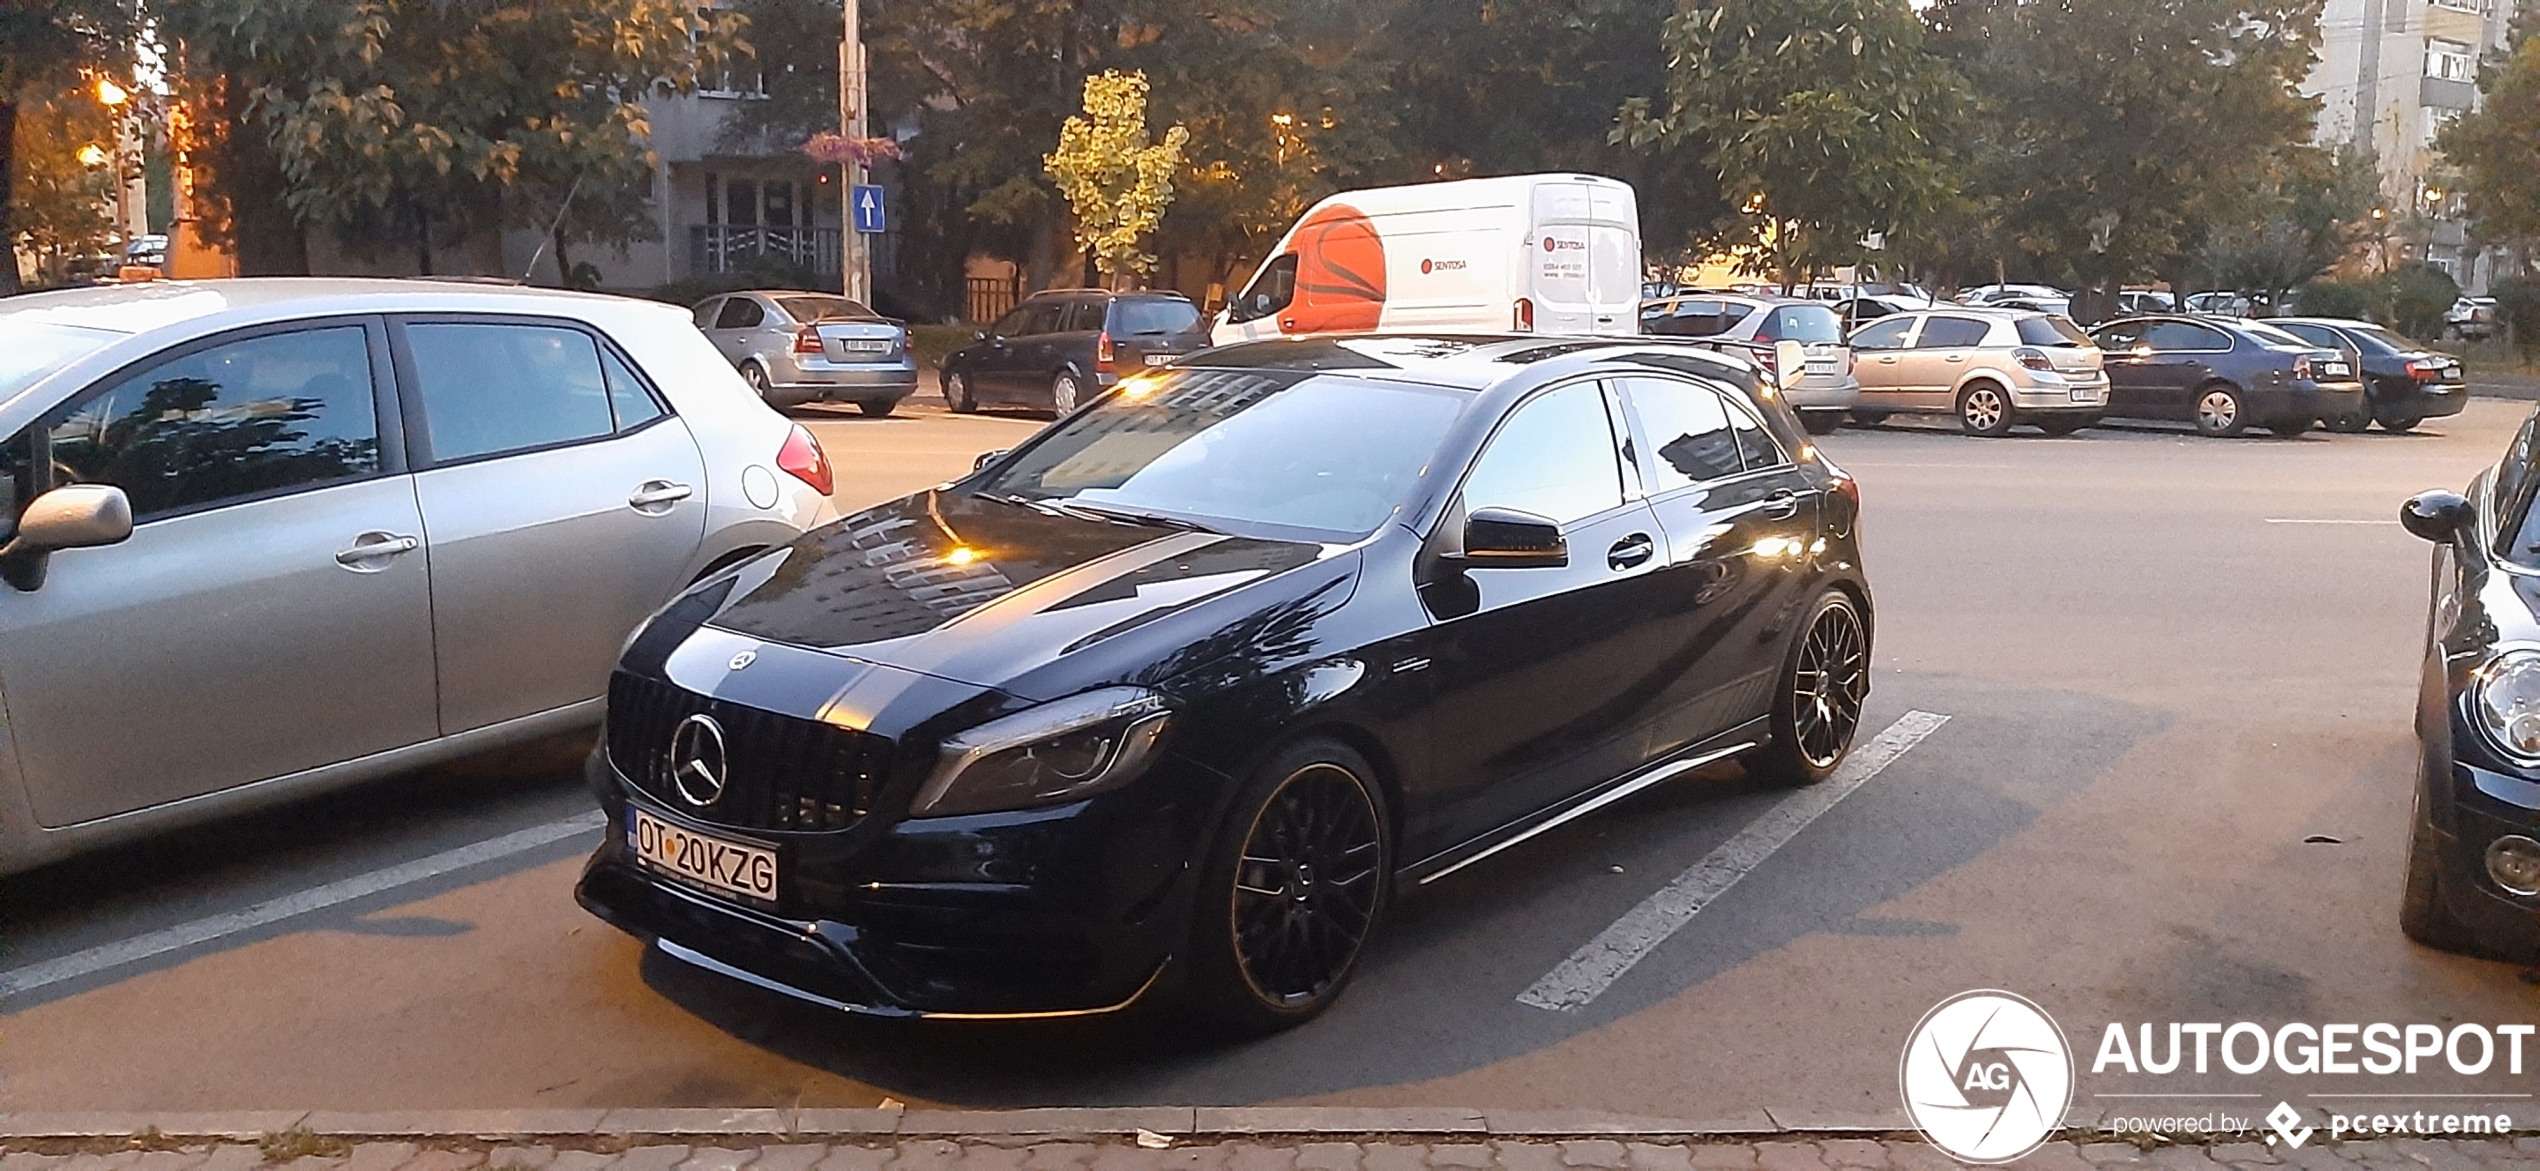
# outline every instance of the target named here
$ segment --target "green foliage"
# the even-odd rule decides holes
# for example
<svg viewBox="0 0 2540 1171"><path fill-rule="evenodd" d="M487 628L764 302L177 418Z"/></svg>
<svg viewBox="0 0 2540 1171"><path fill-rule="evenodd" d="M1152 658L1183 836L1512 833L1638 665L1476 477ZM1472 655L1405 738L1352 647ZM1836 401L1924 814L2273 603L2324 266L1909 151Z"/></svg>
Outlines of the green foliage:
<svg viewBox="0 0 2540 1171"><path fill-rule="evenodd" d="M2514 277L2494 282L2490 291L2497 301L2497 315L2526 366L2540 359L2540 281L2527 277Z"/></svg>
<svg viewBox="0 0 2540 1171"><path fill-rule="evenodd" d="M1151 271L1156 259L1143 248L1174 199L1174 177L1183 164L1183 148L1189 137L1187 128L1173 124L1159 140L1150 141L1146 115L1149 84L1144 74L1107 71L1084 80L1082 116L1071 116L1062 125L1057 149L1044 157L1044 167L1073 211L1077 246L1090 255L1097 269L1109 277Z"/></svg>
<svg viewBox="0 0 2540 1171"><path fill-rule="evenodd" d="M1641 149L1673 149L1693 144L1737 214L1720 222L1720 242L1754 249L1765 269L1781 273L1786 283L1864 257L1863 237L1888 232L1929 214L1950 191L1948 167L1936 132L1948 125L1960 100L1960 82L1923 50L1923 26L1904 0L1681 0L1662 33L1671 58L1663 113L1644 97L1626 102L1612 139Z"/></svg>
<svg viewBox="0 0 2540 1171"><path fill-rule="evenodd" d="M2483 239L2529 247L2540 243L2540 37L2526 30L2506 56L2483 70L2479 84L2484 97L2480 108L2463 114L2441 133L2437 146L2460 173L2463 196L2472 229ZM2525 18L2540 19L2540 10L2525 9Z"/></svg>
<svg viewBox="0 0 2540 1171"><path fill-rule="evenodd" d="M2422 339L2438 338L2444 329L2446 313L2462 293L2455 280L2440 268L2424 264L2412 264L2397 269L2386 278L2387 324L2405 336Z"/></svg>
<svg viewBox="0 0 2540 1171"><path fill-rule="evenodd" d="M111 213L115 174L112 164L91 167L77 157L84 146L114 144L114 117L80 86L61 91L25 97L16 105L16 164L9 175L7 228L14 233L12 255L31 254L39 283L54 284L70 278L73 263L108 250L116 238ZM0 257L15 276L16 263L8 257Z"/></svg>
<svg viewBox="0 0 2540 1171"><path fill-rule="evenodd" d="M2301 287L2298 301L2299 311L2306 316L2358 319L2370 319L2381 298L2377 282L2361 282L2349 283L2323 279L2309 282Z"/></svg>
<svg viewBox="0 0 2540 1171"><path fill-rule="evenodd" d="M17 250L22 243L58 243L67 225L57 202L22 213L18 201L23 191L40 200L62 188L58 159L32 159L32 150L54 146L44 125L21 126L21 104L53 107L80 91L88 74L112 72L128 73L140 24L140 10L132 0L0 0L0 293L16 292L20 282ZM16 175L23 159L45 172L31 187L23 186ZM21 240L29 230L41 233L43 240ZM21 214L40 215L42 219L26 221Z"/></svg>

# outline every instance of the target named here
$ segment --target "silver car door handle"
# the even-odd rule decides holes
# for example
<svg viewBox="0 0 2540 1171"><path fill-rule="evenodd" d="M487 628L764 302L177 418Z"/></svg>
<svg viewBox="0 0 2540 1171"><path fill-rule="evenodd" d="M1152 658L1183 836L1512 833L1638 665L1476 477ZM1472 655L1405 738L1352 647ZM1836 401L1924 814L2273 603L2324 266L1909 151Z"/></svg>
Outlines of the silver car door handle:
<svg viewBox="0 0 2540 1171"><path fill-rule="evenodd" d="M357 537L354 543L333 555L338 563L351 568L366 568L372 562L414 551L422 545L417 537L380 532L368 532Z"/></svg>
<svg viewBox="0 0 2540 1171"><path fill-rule="evenodd" d="M628 504L639 510L644 510L678 501L690 497L694 491L692 485L659 480L644 482L628 499Z"/></svg>

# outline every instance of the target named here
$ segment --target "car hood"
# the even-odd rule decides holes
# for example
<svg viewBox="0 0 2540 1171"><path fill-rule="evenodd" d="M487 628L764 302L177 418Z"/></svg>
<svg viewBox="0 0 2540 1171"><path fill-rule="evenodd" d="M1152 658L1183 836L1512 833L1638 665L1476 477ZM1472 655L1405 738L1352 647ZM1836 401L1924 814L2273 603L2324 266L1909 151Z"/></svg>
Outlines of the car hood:
<svg viewBox="0 0 2540 1171"><path fill-rule="evenodd" d="M1237 536L1058 514L938 488L855 514L746 565L705 626L1040 700L1130 675L1148 681L1199 666L1211 635L1303 591L1334 605L1354 580L1355 559L1319 543ZM1300 580L1295 572L1320 564L1326 569Z"/></svg>

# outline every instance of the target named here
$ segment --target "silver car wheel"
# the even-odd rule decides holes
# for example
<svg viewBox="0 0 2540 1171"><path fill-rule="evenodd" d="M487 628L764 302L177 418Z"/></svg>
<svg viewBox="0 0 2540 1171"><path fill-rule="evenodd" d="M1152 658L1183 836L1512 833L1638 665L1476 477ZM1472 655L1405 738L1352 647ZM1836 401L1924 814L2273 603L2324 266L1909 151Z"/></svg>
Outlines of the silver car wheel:
<svg viewBox="0 0 2540 1171"><path fill-rule="evenodd" d="M1071 373L1062 372L1056 376L1053 385L1053 403L1056 410L1062 414L1071 412L1077 407L1078 393L1078 384L1076 376Z"/></svg>
<svg viewBox="0 0 2540 1171"><path fill-rule="evenodd" d="M741 372L745 380L756 394L764 400L771 390L771 383L765 371L754 363L743 365Z"/></svg>
<svg viewBox="0 0 2540 1171"><path fill-rule="evenodd" d="M1991 433L1999 428L2008 408L1999 393L1988 386L1980 386L1968 391L1964 407L1964 420L1968 430L1980 433Z"/></svg>
<svg viewBox="0 0 2540 1171"><path fill-rule="evenodd" d="M2200 398L2197 407L2197 420L2200 430L2215 435L2225 434L2231 431L2238 419L2238 402L2236 396L2225 390L2218 389L2209 391Z"/></svg>

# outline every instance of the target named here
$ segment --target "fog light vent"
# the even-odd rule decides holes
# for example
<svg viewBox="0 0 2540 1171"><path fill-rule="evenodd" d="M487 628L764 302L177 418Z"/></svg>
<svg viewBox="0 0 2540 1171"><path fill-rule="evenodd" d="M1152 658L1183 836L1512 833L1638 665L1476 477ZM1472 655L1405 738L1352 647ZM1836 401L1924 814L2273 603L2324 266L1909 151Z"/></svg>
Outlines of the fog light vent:
<svg viewBox="0 0 2540 1171"><path fill-rule="evenodd" d="M2540 894L2540 841L2518 835L2511 835L2495 839L2485 852L2485 864L2490 878L2501 888L2516 895L2529 896Z"/></svg>

